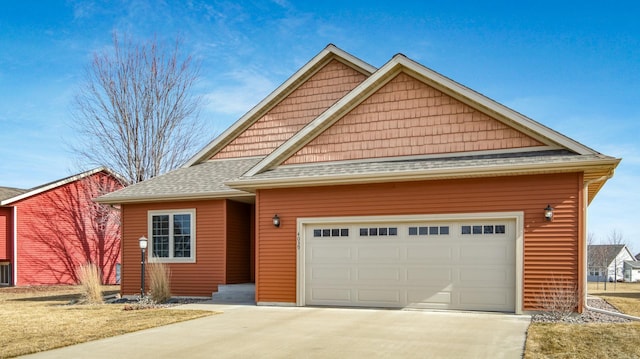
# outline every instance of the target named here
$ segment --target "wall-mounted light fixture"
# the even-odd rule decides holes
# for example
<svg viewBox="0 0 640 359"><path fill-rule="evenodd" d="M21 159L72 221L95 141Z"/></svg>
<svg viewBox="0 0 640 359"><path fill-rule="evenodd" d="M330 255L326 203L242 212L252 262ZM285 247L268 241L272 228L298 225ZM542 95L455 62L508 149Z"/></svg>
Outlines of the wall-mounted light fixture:
<svg viewBox="0 0 640 359"><path fill-rule="evenodd" d="M548 204L546 208L544 210L544 216L547 221L552 221L553 219L553 208Z"/></svg>
<svg viewBox="0 0 640 359"><path fill-rule="evenodd" d="M281 222L280 223L280 219L276 213L272 219L273 223L273 224L275 227L279 227Z"/></svg>

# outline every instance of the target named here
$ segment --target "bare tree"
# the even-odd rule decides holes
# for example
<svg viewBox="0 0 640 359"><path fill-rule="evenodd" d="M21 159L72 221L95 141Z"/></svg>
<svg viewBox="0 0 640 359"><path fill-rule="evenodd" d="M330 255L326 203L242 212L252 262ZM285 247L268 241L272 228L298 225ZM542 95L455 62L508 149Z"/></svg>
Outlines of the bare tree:
<svg viewBox="0 0 640 359"><path fill-rule="evenodd" d="M596 243L596 238L594 233L593 232L589 232L587 236L587 244L588 246L597 244Z"/></svg>
<svg viewBox="0 0 640 359"><path fill-rule="evenodd" d="M169 50L158 44L157 39L143 43L135 43L126 35L121 43L118 34L113 34L113 49L95 54L87 69L85 81L75 97L73 112L76 127L82 139L73 149L85 164L105 166L122 175L131 184L151 178L175 168L187 160L200 141L203 132L197 122L200 98L192 93L199 71L193 64L191 56L182 57L181 41L177 40Z"/></svg>
<svg viewBox="0 0 640 359"><path fill-rule="evenodd" d="M628 244L622 233L615 229L611 231L611 233L607 236L607 240L608 244L618 245L622 245L622 244L628 247L630 246Z"/></svg>
<svg viewBox="0 0 640 359"><path fill-rule="evenodd" d="M615 229L613 229L607 237L607 242L612 245L623 245L629 249L629 245L622 233ZM624 262L615 257L614 260L614 289L617 285L618 280L624 278L623 269L624 271ZM618 278L618 273L622 273L622 278Z"/></svg>
<svg viewBox="0 0 640 359"><path fill-rule="evenodd" d="M599 288L599 281L602 280L603 282L604 288L606 291L608 276L608 267L610 263L609 260L611 255L610 252L611 252L609 247L605 245L590 244L588 248L588 268L590 276L595 276L598 288Z"/></svg>

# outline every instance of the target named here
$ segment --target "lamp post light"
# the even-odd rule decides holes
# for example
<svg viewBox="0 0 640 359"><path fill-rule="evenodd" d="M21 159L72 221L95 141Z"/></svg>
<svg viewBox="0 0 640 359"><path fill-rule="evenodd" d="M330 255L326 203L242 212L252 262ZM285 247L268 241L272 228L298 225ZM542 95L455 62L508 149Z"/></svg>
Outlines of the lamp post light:
<svg viewBox="0 0 640 359"><path fill-rule="evenodd" d="M145 278L145 253L148 243L147 237L143 236L139 238L139 246L141 250L141 299L144 298Z"/></svg>

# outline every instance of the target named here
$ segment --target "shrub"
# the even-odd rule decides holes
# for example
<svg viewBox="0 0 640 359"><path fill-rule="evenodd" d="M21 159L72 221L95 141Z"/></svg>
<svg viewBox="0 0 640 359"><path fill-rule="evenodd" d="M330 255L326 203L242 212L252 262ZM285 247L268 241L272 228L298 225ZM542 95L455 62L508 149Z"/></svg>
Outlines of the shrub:
<svg viewBox="0 0 640 359"><path fill-rule="evenodd" d="M88 263L77 267L77 276L81 289L81 295L80 302L90 304L102 304L103 302L101 280L101 274L99 269L94 263Z"/></svg>
<svg viewBox="0 0 640 359"><path fill-rule="evenodd" d="M150 290L149 294L152 300L156 303L163 303L167 301L171 298L170 285L170 279L171 275L169 267L162 263L150 263L149 268Z"/></svg>
<svg viewBox="0 0 640 359"><path fill-rule="evenodd" d="M555 320L562 320L570 316L576 312L581 296L581 294L576 283L570 279L564 278L556 278L555 276L544 286L541 299L539 301L540 306Z"/></svg>

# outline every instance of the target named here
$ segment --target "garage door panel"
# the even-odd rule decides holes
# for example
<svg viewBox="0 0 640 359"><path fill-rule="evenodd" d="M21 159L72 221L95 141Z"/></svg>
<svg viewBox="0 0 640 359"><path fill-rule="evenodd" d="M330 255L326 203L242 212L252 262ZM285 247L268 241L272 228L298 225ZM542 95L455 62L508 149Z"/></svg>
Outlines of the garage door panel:
<svg viewBox="0 0 640 359"><path fill-rule="evenodd" d="M404 269L399 268L395 267L366 267L364 268L360 268L356 270L356 279L359 280L369 281L374 280L385 280L400 281L402 277L402 273L404 273Z"/></svg>
<svg viewBox="0 0 640 359"><path fill-rule="evenodd" d="M314 247L310 250L311 252L311 259L315 261L329 260L333 262L337 260L350 261L352 260L352 251L350 247L336 246L328 246L325 244L318 246Z"/></svg>
<svg viewBox="0 0 640 359"><path fill-rule="evenodd" d="M337 282L349 282L351 279L351 267L318 267L311 268L310 272L310 276L312 280L320 282L332 281Z"/></svg>
<svg viewBox="0 0 640 359"><path fill-rule="evenodd" d="M460 305L465 306L463 307L472 306L478 308L487 306L500 307L508 304L509 300L509 295L505 290L496 288L487 288L485 289L480 289L468 290L466 289L460 290Z"/></svg>
<svg viewBox="0 0 640 359"><path fill-rule="evenodd" d="M400 223L357 223L347 224L305 225L304 278L305 304L312 305L367 306L372 307L407 307L441 309L501 311L515 311L515 233L513 220L470 221L457 220L448 222ZM333 236L334 230L327 232L326 228L339 228L340 237L322 237L326 232ZM386 236L381 235L383 228L387 228ZM313 237L314 233L320 233L321 237ZM389 235L391 227L395 235Z"/></svg>
<svg viewBox="0 0 640 359"><path fill-rule="evenodd" d="M423 285L427 283L450 283L453 279L453 268L446 268L430 266L428 267L411 267L407 268L407 280L408 284L417 285Z"/></svg>
<svg viewBox="0 0 640 359"><path fill-rule="evenodd" d="M478 264L484 263L489 264L501 263L504 264L513 262L513 256L511 251L515 248L513 246L509 246L506 241L494 242L485 241L481 243L474 243L470 245L463 245L460 249L460 260Z"/></svg>
<svg viewBox="0 0 640 359"><path fill-rule="evenodd" d="M399 290L395 289L362 289L357 291L357 297L358 301L367 303L373 305L386 305L390 304L395 305L401 305L401 294Z"/></svg>
<svg viewBox="0 0 640 359"><path fill-rule="evenodd" d="M351 289L347 288L323 287L315 287L310 291L311 295L311 300L319 302L318 304L324 304L320 302L324 302L327 304L342 302L343 304L350 303L352 300Z"/></svg>
<svg viewBox="0 0 640 359"><path fill-rule="evenodd" d="M439 262L443 263L451 261L453 257L453 247L438 244L434 245L432 243L422 242L423 243L407 245L407 259L410 261L417 261L419 262L430 261L430 263Z"/></svg>
<svg viewBox="0 0 640 359"><path fill-rule="evenodd" d="M481 271L479 271L475 268L471 267L472 268L463 268L459 269L459 279L463 284L467 284L466 282L471 285L475 284L478 286L486 285L488 283L498 283L504 285L508 285L511 276L508 271L503 268L485 268Z"/></svg>
<svg viewBox="0 0 640 359"><path fill-rule="evenodd" d="M420 304L423 306L426 305L431 304L440 306L445 305L450 305L451 301L451 292L447 291L442 291L442 288L433 287L435 288L428 287L430 288L411 289L407 290L407 297L408 303L413 305Z"/></svg>
<svg viewBox="0 0 640 359"><path fill-rule="evenodd" d="M357 249L357 260L361 263L380 263L389 262L393 263L398 261L401 257L401 252L400 248L394 247L389 245L389 243L385 243L382 245L378 244L374 244L371 246L362 247ZM362 245L366 245L366 242L361 244Z"/></svg>

